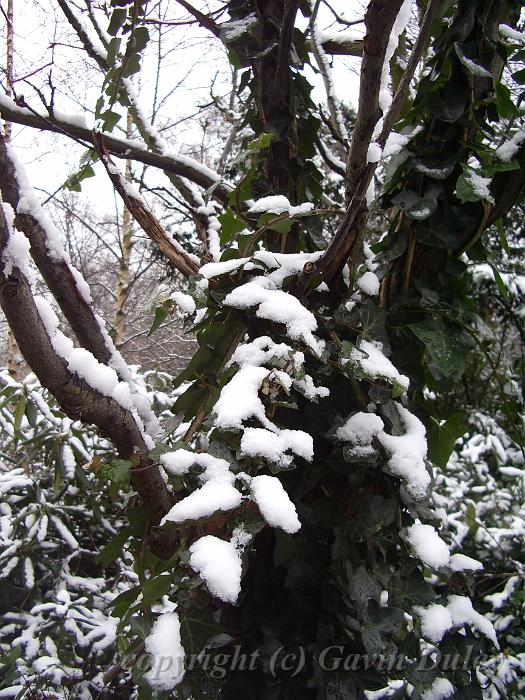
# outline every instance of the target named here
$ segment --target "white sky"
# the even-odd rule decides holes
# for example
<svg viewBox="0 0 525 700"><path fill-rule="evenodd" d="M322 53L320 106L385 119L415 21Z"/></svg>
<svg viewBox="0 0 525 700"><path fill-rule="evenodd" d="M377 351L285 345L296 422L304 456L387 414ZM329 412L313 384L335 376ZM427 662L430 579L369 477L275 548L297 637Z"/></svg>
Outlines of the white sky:
<svg viewBox="0 0 525 700"><path fill-rule="evenodd" d="M15 0L15 65L16 93L24 95L32 107L41 110L41 103L29 83L42 90L48 101L50 95L49 76L55 89L55 106L66 113L88 112L88 121L100 94L101 76L78 48L79 43L64 20L61 11L52 0ZM201 28L179 26L171 28L166 43L171 46L161 65L159 92L165 101L159 114L158 125L180 123L170 131L169 141L173 151L192 155L198 150L202 132L199 123L190 117L203 105L210 102L210 84L214 83L214 95L225 95L228 91L229 66L221 42ZM27 167L33 186L53 193L78 166L83 149L65 136L53 135L14 125L13 143ZM334 78L339 99L356 106L358 95L358 59L334 58ZM91 203L98 213L115 213L115 198L99 165L96 178L84 181L80 198ZM138 85L142 107L150 116L155 84L156 66L155 45L151 41ZM314 85L313 99L320 104L326 100L321 79L308 69L307 77ZM320 16L320 26L327 29L333 24L333 16L324 7ZM346 10L346 16L350 19L363 16L362 2L356 2L352 11ZM171 1L167 16L170 20L182 16L176 2ZM341 13L345 13L346 0L335 0L331 5ZM41 68L25 81L20 79ZM6 10L7 0L1 0L2 9ZM304 27L304 19L300 17L299 23Z"/></svg>

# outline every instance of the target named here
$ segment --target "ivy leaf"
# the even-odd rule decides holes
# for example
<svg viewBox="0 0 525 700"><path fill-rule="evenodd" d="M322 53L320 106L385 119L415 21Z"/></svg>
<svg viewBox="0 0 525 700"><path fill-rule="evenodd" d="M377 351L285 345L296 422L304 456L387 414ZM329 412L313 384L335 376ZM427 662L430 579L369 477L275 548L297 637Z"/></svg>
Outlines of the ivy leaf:
<svg viewBox="0 0 525 700"><path fill-rule="evenodd" d="M97 554L96 559L99 564L104 568L108 567L111 563L121 555L123 548L131 533L131 528L127 527L116 534L104 548Z"/></svg>
<svg viewBox="0 0 525 700"><path fill-rule="evenodd" d="M474 346L473 341L461 330L456 327L437 321L426 321L428 322L412 323L407 326L424 345L428 356L428 367L433 377L438 381L461 375L465 365L465 356Z"/></svg>
<svg viewBox="0 0 525 700"><path fill-rule="evenodd" d="M360 608L366 609L369 600L379 601L382 589L379 583L367 570L364 566L360 566L355 573L349 576L348 586L348 590L353 600L357 603Z"/></svg>
<svg viewBox="0 0 525 700"><path fill-rule="evenodd" d="M512 77L515 82L521 85L525 85L525 68L519 70L512 73Z"/></svg>
<svg viewBox="0 0 525 700"><path fill-rule="evenodd" d="M143 601L145 605L149 606L160 600L163 596L168 594L172 586L172 578L171 574L162 574L149 580L142 586Z"/></svg>
<svg viewBox="0 0 525 700"><path fill-rule="evenodd" d="M143 506L136 506L133 508L128 509L127 514L131 530L134 536L139 539L145 536L149 519L147 509Z"/></svg>
<svg viewBox="0 0 525 700"><path fill-rule="evenodd" d="M200 609L193 605L184 615L181 619L181 637L183 646L186 653L190 655L197 654L202 651L210 640L217 635L224 632L224 628L215 621L211 608L207 606Z"/></svg>
<svg viewBox="0 0 525 700"><path fill-rule="evenodd" d="M248 149L251 151L259 151L269 147L271 143L273 136L271 133L267 133L263 132L255 139L251 141L248 145Z"/></svg>
<svg viewBox="0 0 525 700"><path fill-rule="evenodd" d="M281 215L275 217L275 219L270 219L267 224L268 228L278 233L285 234L289 233L294 223L293 219L288 218L284 219L281 218Z"/></svg>
<svg viewBox="0 0 525 700"><path fill-rule="evenodd" d="M499 116L503 119L507 119L519 115L519 111L514 103L512 99L510 90L507 86L500 82L498 82L496 86L496 106Z"/></svg>
<svg viewBox="0 0 525 700"><path fill-rule="evenodd" d="M476 171L462 163L462 173L459 177L456 185L456 189L455 193L459 200L463 202L473 202L484 200L494 203L494 201L488 190L488 185L491 179L483 177L478 171Z"/></svg>
<svg viewBox="0 0 525 700"><path fill-rule="evenodd" d="M221 224L220 240L222 244L224 244L232 240L236 234L246 228L246 224L240 219L236 217L230 209L228 209L217 218Z"/></svg>
<svg viewBox="0 0 525 700"><path fill-rule="evenodd" d="M126 78L140 71L140 54L132 53L127 58L122 68L122 77Z"/></svg>
<svg viewBox="0 0 525 700"><path fill-rule="evenodd" d="M95 173L91 165L87 164L88 165L84 165L80 171L75 173L69 177L66 181L65 185L70 191L81 192L81 182L85 179L95 176Z"/></svg>
<svg viewBox="0 0 525 700"><path fill-rule="evenodd" d="M100 117L103 121L104 127L104 132L109 132L113 131L116 125L121 118L122 115L109 109L101 113Z"/></svg>
<svg viewBox="0 0 525 700"><path fill-rule="evenodd" d="M351 522L351 531L357 539L362 540L377 533L394 522L397 510L397 505L395 499L387 499L377 495L369 495L364 498L360 505L360 509L357 518Z"/></svg>
<svg viewBox="0 0 525 700"><path fill-rule="evenodd" d="M109 606L113 608L112 613L111 612L112 617L117 617L122 618L132 604L138 597L141 591L140 586L135 586L120 594L110 602Z"/></svg>
<svg viewBox="0 0 525 700"><path fill-rule="evenodd" d="M471 52L473 45L467 44L461 44L457 42L454 45L457 56L462 63L472 75L489 78L492 78L492 74L485 68L477 63L474 59L469 57L467 54Z"/></svg>
<svg viewBox="0 0 525 700"><path fill-rule="evenodd" d="M131 462L120 459L116 459L107 464L102 464L98 473L101 477L110 481L118 487L124 490L129 490L131 470Z"/></svg>
<svg viewBox="0 0 525 700"><path fill-rule="evenodd" d="M122 39L115 37L109 42L107 53L107 65L110 66L116 65L115 64L119 55L120 47ZM98 116L97 112L95 116Z"/></svg>
<svg viewBox="0 0 525 700"><path fill-rule="evenodd" d="M463 412L457 412L452 415L445 421L441 423L436 419L431 417L427 432L428 450L429 459L440 467L445 468L452 453L457 439L463 435L467 430L467 426L465 420L465 416Z"/></svg>
<svg viewBox="0 0 525 700"><path fill-rule="evenodd" d="M116 36L126 19L127 15L127 9L121 8L116 8L112 13L111 17L107 31L111 36Z"/></svg>
<svg viewBox="0 0 525 700"><path fill-rule="evenodd" d="M141 26L137 27L133 33L133 48L135 52L140 53L144 50L148 42L150 37L148 27Z"/></svg>
<svg viewBox="0 0 525 700"><path fill-rule="evenodd" d="M459 120L462 116L465 110L468 98L468 86L465 84L452 83L439 93L431 96L428 101L428 108L436 117L445 122L449 123L453 123Z"/></svg>
<svg viewBox="0 0 525 700"><path fill-rule="evenodd" d="M435 599L435 592L425 578L417 566L396 571L394 575L390 578L388 585L388 598L389 604L395 607L404 608L408 605L424 605Z"/></svg>

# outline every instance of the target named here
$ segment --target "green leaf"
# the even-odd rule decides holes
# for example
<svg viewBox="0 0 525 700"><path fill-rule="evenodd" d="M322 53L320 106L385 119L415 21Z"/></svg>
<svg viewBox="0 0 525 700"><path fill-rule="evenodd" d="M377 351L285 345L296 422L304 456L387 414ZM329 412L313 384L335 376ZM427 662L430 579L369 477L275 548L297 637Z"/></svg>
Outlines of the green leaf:
<svg viewBox="0 0 525 700"><path fill-rule="evenodd" d="M449 123L453 123L459 120L462 116L466 108L468 97L468 86L465 84L452 83L440 92L436 94L432 94L428 101L428 108L436 117L445 122Z"/></svg>
<svg viewBox="0 0 525 700"><path fill-rule="evenodd" d="M495 174L499 172L509 172L521 169L519 163L515 160L510 160L509 162L505 162L498 160L494 160L493 162L488 164L489 165L484 166L484 172L486 175L491 177Z"/></svg>
<svg viewBox="0 0 525 700"><path fill-rule="evenodd" d="M263 132L255 139L251 141L248 145L248 149L251 151L259 151L262 149L268 148L270 146L273 136L271 133L265 133Z"/></svg>
<svg viewBox="0 0 525 700"><path fill-rule="evenodd" d="M122 618L132 604L138 597L141 591L140 586L135 586L120 594L109 604L113 609L111 613L112 617L117 617Z"/></svg>
<svg viewBox="0 0 525 700"><path fill-rule="evenodd" d="M504 299L508 300L509 296L508 290L495 263L492 258L489 254L487 257L487 261L491 268L494 274L495 280L498 288L501 294Z"/></svg>
<svg viewBox="0 0 525 700"><path fill-rule="evenodd" d="M150 38L149 32L148 28L144 26L140 26L134 30L133 35L133 39L134 43L133 47L135 52L140 53L144 50Z"/></svg>
<svg viewBox="0 0 525 700"><path fill-rule="evenodd" d="M151 327L148 333L148 338L160 327L171 311L172 307L172 303L161 302L155 309L155 317Z"/></svg>
<svg viewBox="0 0 525 700"><path fill-rule="evenodd" d="M84 179L96 176L91 164L86 164L77 172L72 175L65 181L65 186L71 191L81 192L81 183Z"/></svg>
<svg viewBox="0 0 525 700"><path fill-rule="evenodd" d="M457 42L453 45L457 55L461 62L472 75L489 78L492 78L492 75L489 71L467 55L472 46L467 44L461 44Z"/></svg>
<svg viewBox="0 0 525 700"><path fill-rule="evenodd" d="M461 236L466 236L468 232L473 232L478 224L479 220L478 211L474 217L470 210L464 205L462 206L452 206L449 210L445 212L439 209L427 219L417 223L415 228L417 240L427 245L446 249L450 248L454 249L458 247Z"/></svg>
<svg viewBox="0 0 525 700"><path fill-rule="evenodd" d="M131 528L127 527L116 534L104 548L97 554L96 559L98 563L105 568L109 566L112 562L120 556L124 545L128 539L131 533Z"/></svg>
<svg viewBox="0 0 525 700"><path fill-rule="evenodd" d="M128 55L122 68L122 77L126 78L140 71L140 54L134 53Z"/></svg>
<svg viewBox="0 0 525 700"><path fill-rule="evenodd" d="M390 578L388 585L388 599L389 605L396 607L403 608L407 605L423 605L435 600L436 595L432 588L426 581L421 571L416 567L411 568L406 567L396 571L394 575Z"/></svg>
<svg viewBox="0 0 525 700"><path fill-rule="evenodd" d="M160 600L163 596L168 594L172 586L172 578L171 574L164 574L148 580L142 587L143 598L144 604L149 606Z"/></svg>
<svg viewBox="0 0 525 700"><path fill-rule="evenodd" d="M498 82L496 86L496 106L499 116L503 119L507 119L513 116L519 115L519 111L514 103L512 99L510 90L507 86L500 82Z"/></svg>
<svg viewBox="0 0 525 700"><path fill-rule="evenodd" d="M428 356L428 367L433 377L437 380L446 379L456 376L461 376L464 368L466 355L474 346L473 340L457 327L437 321L430 320L426 322L414 323L407 326L424 345Z"/></svg>
<svg viewBox="0 0 525 700"><path fill-rule="evenodd" d="M126 19L127 15L127 9L121 8L117 8L113 11L108 27L107 32L112 36L116 36Z"/></svg>
<svg viewBox="0 0 525 700"><path fill-rule="evenodd" d="M504 230L503 223L501 218L496 221L496 225L498 233L500 244L502 249L508 254L510 254L510 250L507 238Z"/></svg>
<svg viewBox="0 0 525 700"><path fill-rule="evenodd" d="M190 655L197 654L202 651L209 641L211 639L218 634L224 633L224 628L217 623L214 618L212 609L208 606L199 609L193 605L184 615L181 620L181 634L182 642L185 652Z"/></svg>
<svg viewBox="0 0 525 700"><path fill-rule="evenodd" d="M376 578L363 566L359 566L355 573L350 574L348 580L348 593L358 606L362 612L366 611L369 599L379 602L382 588Z"/></svg>
<svg viewBox="0 0 525 700"><path fill-rule="evenodd" d="M468 533L470 537L474 537L476 534L480 526L480 524L477 519L476 507L474 503L470 502L467 506L465 517L466 524L469 529Z"/></svg>
<svg viewBox="0 0 525 700"><path fill-rule="evenodd" d="M224 244L232 240L236 234L246 228L245 222L235 216L231 209L226 209L226 211L219 216L218 219L221 224L220 240L222 244Z"/></svg>
<svg viewBox="0 0 525 700"><path fill-rule="evenodd" d="M122 115L112 110L108 109L100 115L104 125L104 131L109 132L113 131L116 125L121 118Z"/></svg>
<svg viewBox="0 0 525 700"><path fill-rule="evenodd" d="M22 395L15 409L14 414L14 427L16 431L19 431L21 426L22 420L25 414L26 403L26 399L25 395Z"/></svg>
<svg viewBox="0 0 525 700"><path fill-rule="evenodd" d="M28 421L32 428L36 428L39 415L39 410L36 404L32 400L27 400L25 408L25 415Z"/></svg>
<svg viewBox="0 0 525 700"><path fill-rule="evenodd" d="M462 163L462 173L459 177L456 185L456 189L455 193L459 200L463 202L476 202L481 200L485 200L490 202L494 201L490 194L483 194L480 190L479 183L477 186L475 178L479 178L485 175L469 167Z"/></svg>
<svg viewBox="0 0 525 700"><path fill-rule="evenodd" d="M127 515L133 535L138 539L142 538L146 533L147 526L149 518L147 510L144 506L136 506L127 510Z"/></svg>
<svg viewBox="0 0 525 700"><path fill-rule="evenodd" d="M515 82L521 85L525 85L525 68L519 70L512 73L512 77Z"/></svg>
<svg viewBox="0 0 525 700"><path fill-rule="evenodd" d="M464 171L459 177L457 181L455 194L461 202L475 202L481 199L479 195L474 189L473 185L466 172Z"/></svg>
<svg viewBox="0 0 525 700"><path fill-rule="evenodd" d="M397 510L397 502L393 499L387 499L377 495L366 496L359 504L359 511L356 518L348 524L353 536L358 540L363 540L370 536L374 535L394 522Z"/></svg>
<svg viewBox="0 0 525 700"><path fill-rule="evenodd" d="M116 459L107 464L103 464L98 472L100 476L108 480L123 490L129 489L130 484L131 466L131 462L120 459Z"/></svg>
<svg viewBox="0 0 525 700"><path fill-rule="evenodd" d="M120 49L121 42L121 38L114 37L109 43L107 53L107 65L112 66L116 64ZM98 116L98 114L95 115Z"/></svg>
<svg viewBox="0 0 525 700"><path fill-rule="evenodd" d="M283 218L282 219L283 215L277 215L274 217L268 217L267 227L271 230L281 234L285 234L289 233L294 223L294 220L289 218Z"/></svg>
<svg viewBox="0 0 525 700"><path fill-rule="evenodd" d="M463 412L459 412L450 416L445 421L441 423L434 418L430 419L430 423L427 427L428 455L430 460L439 466L445 468L452 453L456 442L466 431L468 427L465 421L465 416Z"/></svg>

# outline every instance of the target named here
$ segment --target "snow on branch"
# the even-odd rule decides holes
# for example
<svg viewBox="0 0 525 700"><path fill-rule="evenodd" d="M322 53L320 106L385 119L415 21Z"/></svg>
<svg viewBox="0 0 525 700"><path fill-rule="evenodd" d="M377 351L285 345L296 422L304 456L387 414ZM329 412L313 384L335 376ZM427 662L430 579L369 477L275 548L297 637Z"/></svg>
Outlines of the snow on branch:
<svg viewBox="0 0 525 700"><path fill-rule="evenodd" d="M376 125L382 114L380 100L385 81L383 77L387 55L393 44L392 37L393 28L401 8L405 3L401 0L394 0L388 3L377 0L372 0L368 7L365 17L366 32L360 78L360 87L358 109L351 144L347 168L347 201L351 201L362 178L368 162L368 150Z"/></svg>
<svg viewBox="0 0 525 700"><path fill-rule="evenodd" d="M16 216L15 225L27 238L31 245L30 252L36 265L81 345L92 354L97 361L112 368L122 380L128 383L141 417L153 434L157 429L157 421L147 402L145 402L141 388L133 381L131 371L115 346L107 331L104 320L93 311L90 288L79 271L72 265L70 257L63 247L59 232L41 206L35 193L26 176L24 168L13 150L0 136L0 190L3 199L12 209Z"/></svg>
<svg viewBox="0 0 525 700"><path fill-rule="evenodd" d="M54 395L62 409L71 419L78 419L95 424L103 435L114 443L122 457L126 459L133 458L139 464L131 469L132 486L139 492L150 514L151 522L158 522L171 506L171 497L159 470L147 457L152 446L141 428L141 422L130 401L125 408L125 397L117 387L124 387L129 395L128 384L119 381L115 372L108 367L99 363L86 349L73 347L71 340L58 331L58 320L47 303L37 305L29 283L23 272L24 260L19 256L7 276L3 267L0 271L0 304L19 347L29 365L44 386ZM3 257L13 232L4 214L4 210L0 208L0 257Z"/></svg>
<svg viewBox="0 0 525 700"><path fill-rule="evenodd" d="M3 200L11 206L16 215L16 225L27 237L31 244L30 252L39 270L71 326L81 345L89 349L100 362L110 364L115 350L110 339L104 336L91 305L91 298L88 285L72 265L68 255L64 250L57 231L49 218L43 210L27 180L23 167L16 157L14 150L6 144L0 135L0 189Z"/></svg>
<svg viewBox="0 0 525 700"><path fill-rule="evenodd" d="M208 167L189 157L170 154L162 154L154 153L147 149L141 141L130 140L103 133L105 149L111 154L119 158L134 160L185 178L199 186L208 189L214 186L213 195L219 202L227 204L229 195L233 187L223 181L220 175ZM89 148L92 141L92 130L82 125L79 118L75 115L71 117L64 115L45 116L25 107L20 107L8 97L0 94L0 115L4 120L44 131L49 131L67 136L77 141L81 141L83 145Z"/></svg>

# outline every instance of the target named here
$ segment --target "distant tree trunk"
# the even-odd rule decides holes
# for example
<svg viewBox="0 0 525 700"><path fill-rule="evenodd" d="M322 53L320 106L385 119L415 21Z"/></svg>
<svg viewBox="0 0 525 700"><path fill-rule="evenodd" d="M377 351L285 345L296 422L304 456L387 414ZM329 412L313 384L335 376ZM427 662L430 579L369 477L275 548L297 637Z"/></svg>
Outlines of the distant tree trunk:
<svg viewBox="0 0 525 700"><path fill-rule="evenodd" d="M127 297L129 282L129 269L131 253L133 244L132 239L132 219L128 208L124 205L120 241L121 255L118 272L116 290L115 313L114 326L115 330L114 335L114 341L117 348L121 345L124 339L126 324L124 307ZM130 111L128 109L127 118L127 128L126 137L130 139L132 130L133 122ZM127 159L125 169L125 177L127 182L131 182L131 160Z"/></svg>
<svg viewBox="0 0 525 700"><path fill-rule="evenodd" d="M6 93L9 98L13 93L12 87L14 71L13 65L14 45L14 0L8 0L7 7L7 31L6 54ZM17 343L10 328L8 328L7 341L7 365L9 373L15 380L20 380L23 373L23 359L20 353ZM4 133L6 142L10 142L12 130L12 124L6 120L4 127Z"/></svg>

